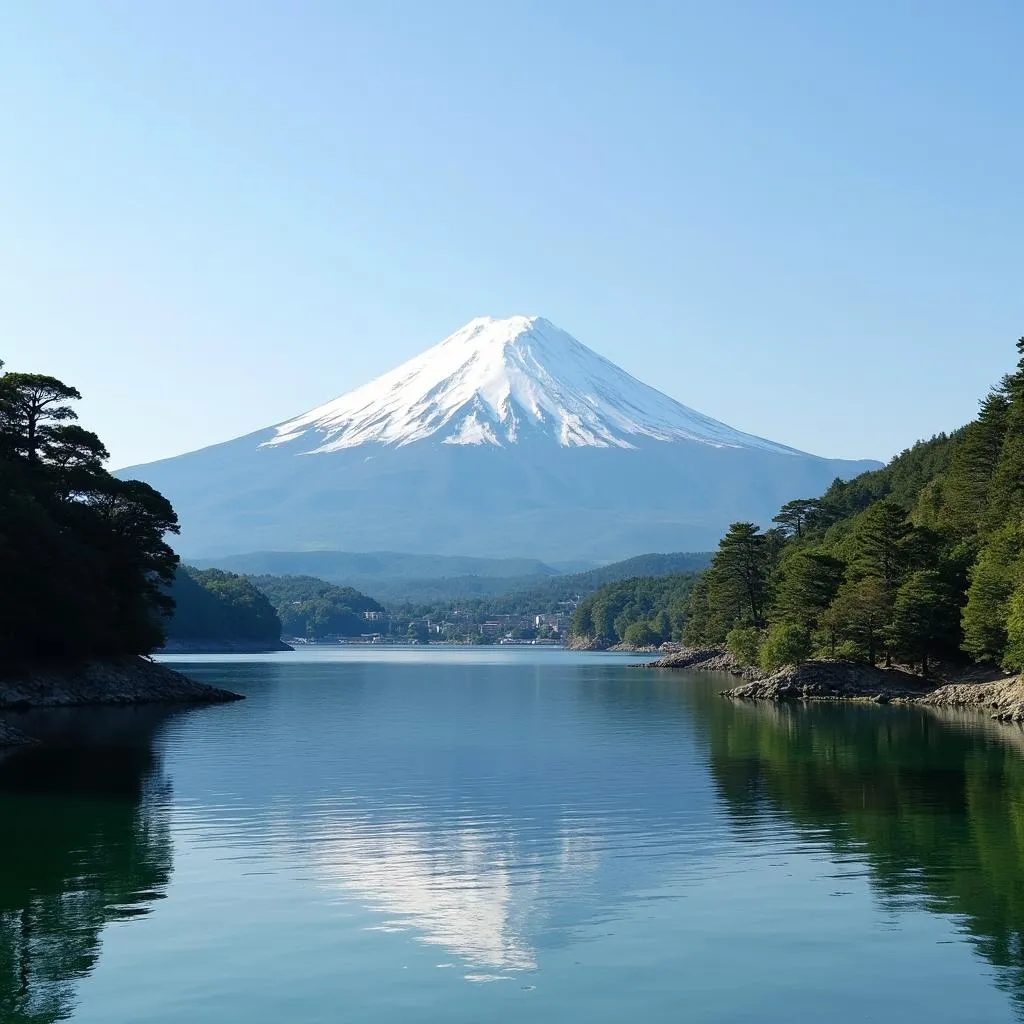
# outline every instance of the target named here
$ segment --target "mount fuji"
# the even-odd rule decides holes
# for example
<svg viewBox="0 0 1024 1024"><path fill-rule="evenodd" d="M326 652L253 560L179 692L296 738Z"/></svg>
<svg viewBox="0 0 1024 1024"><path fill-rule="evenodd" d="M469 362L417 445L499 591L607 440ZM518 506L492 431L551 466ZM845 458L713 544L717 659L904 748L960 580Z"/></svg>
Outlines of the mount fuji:
<svg viewBox="0 0 1024 1024"><path fill-rule="evenodd" d="M479 317L428 350L381 377L303 415L258 432L182 456L124 470L119 475L146 480L173 501L182 525L180 547L185 556L206 557L263 549L403 550L447 554L607 560L650 550L710 549L733 519L765 522L790 498L820 494L837 475L848 478L879 463L824 459L739 431L695 411L639 381L543 318L517 316L505 319Z"/></svg>

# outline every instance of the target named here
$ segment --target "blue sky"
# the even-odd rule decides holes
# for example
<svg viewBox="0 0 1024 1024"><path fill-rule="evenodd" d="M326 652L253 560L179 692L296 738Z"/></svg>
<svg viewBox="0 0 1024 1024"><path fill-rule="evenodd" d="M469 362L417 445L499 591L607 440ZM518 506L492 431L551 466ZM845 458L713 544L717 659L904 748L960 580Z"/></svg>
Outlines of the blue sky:
<svg viewBox="0 0 1024 1024"><path fill-rule="evenodd" d="M10 368L50 371L83 390L82 419L108 442L116 466L171 455L285 419L382 373L480 314L539 313L646 381L692 406L748 431L825 455L886 458L914 439L969 420L983 391L1011 366L1024 323L1024 60L1024 6L1017 2L573 2L146 2L10 0L0 13L0 353Z"/></svg>

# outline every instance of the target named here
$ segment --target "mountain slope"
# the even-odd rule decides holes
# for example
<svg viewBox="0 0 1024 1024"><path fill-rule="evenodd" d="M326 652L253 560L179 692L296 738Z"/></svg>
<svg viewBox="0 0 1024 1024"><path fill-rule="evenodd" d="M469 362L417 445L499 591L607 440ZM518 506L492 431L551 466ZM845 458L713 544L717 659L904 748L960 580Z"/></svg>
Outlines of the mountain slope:
<svg viewBox="0 0 1024 1024"><path fill-rule="evenodd" d="M268 549L408 550L447 555L612 560L644 551L712 548L727 522L737 518L766 521L782 503L797 495L821 493L836 476L849 477L878 464L821 459L735 430L696 412L640 382L544 320L514 316L506 320L479 318L420 356L375 381L281 425L193 453L124 471L154 485L172 499L182 523L181 550L191 557Z"/></svg>
<svg viewBox="0 0 1024 1024"><path fill-rule="evenodd" d="M690 409L630 376L543 318L517 316L503 320L479 317L429 350L370 383L279 426L268 447L298 443L306 452L327 453L368 444L407 445L430 438L446 444L500 446L517 443L530 432L542 434L563 447L634 447L639 440L688 441L793 454L793 450L738 431Z"/></svg>

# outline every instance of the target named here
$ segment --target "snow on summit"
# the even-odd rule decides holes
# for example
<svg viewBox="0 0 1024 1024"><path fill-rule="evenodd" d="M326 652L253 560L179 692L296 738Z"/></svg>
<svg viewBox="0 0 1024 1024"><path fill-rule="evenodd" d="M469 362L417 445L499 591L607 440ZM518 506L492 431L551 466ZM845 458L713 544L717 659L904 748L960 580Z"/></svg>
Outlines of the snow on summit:
<svg viewBox="0 0 1024 1024"><path fill-rule="evenodd" d="M796 455L792 449L743 433L700 414L639 381L545 319L515 315L505 319L478 317L433 347L373 381L280 426L265 446L279 446L298 442L307 453L338 451L370 443L397 446L428 440L453 445L486 445L505 447L539 433L563 447L635 448L641 440L698 442L719 447L752 448Z"/></svg>

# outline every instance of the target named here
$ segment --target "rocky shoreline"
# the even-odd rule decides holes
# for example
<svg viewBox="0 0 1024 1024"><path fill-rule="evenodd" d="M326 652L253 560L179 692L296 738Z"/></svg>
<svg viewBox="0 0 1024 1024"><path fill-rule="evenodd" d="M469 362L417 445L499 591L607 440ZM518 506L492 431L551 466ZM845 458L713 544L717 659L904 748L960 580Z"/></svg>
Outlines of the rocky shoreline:
<svg viewBox="0 0 1024 1024"><path fill-rule="evenodd" d="M723 648L707 647L685 649L644 665L648 668L723 672L744 678L746 682L723 691L723 695L738 700L792 701L851 701L881 704L912 704L930 707L988 712L993 719L1005 722L1024 722L1024 676L954 681L928 679L897 669L883 669L864 664L838 661L810 661L798 666L787 666L771 674L739 665L731 654Z"/></svg>
<svg viewBox="0 0 1024 1024"><path fill-rule="evenodd" d="M141 657L126 657L105 661L93 661L76 664L22 665L5 667L0 674L0 710L27 711L37 708L54 708L105 705L122 706L144 704L204 704L225 703L244 699L242 695L195 681L176 671ZM30 737L9 720L0 721L0 746L33 741Z"/></svg>
<svg viewBox="0 0 1024 1024"><path fill-rule="evenodd" d="M244 654L294 651L295 648L280 640L272 644L243 640L228 640L211 641L201 640L170 640L157 653L161 655L190 654Z"/></svg>

